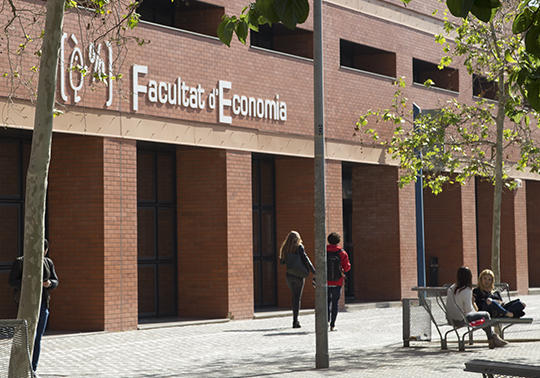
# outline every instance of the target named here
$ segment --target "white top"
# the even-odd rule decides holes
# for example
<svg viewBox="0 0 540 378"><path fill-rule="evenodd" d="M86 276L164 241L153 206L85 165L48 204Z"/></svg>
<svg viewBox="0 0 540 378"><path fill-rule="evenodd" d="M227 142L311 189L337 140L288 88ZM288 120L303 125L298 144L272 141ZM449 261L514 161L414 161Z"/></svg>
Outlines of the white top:
<svg viewBox="0 0 540 378"><path fill-rule="evenodd" d="M454 294L454 288L457 286L454 284L447 290L447 302L446 304L448 315L451 319L458 320L463 320L463 316L459 308L467 315L474 311L472 303L472 289L468 287Z"/></svg>

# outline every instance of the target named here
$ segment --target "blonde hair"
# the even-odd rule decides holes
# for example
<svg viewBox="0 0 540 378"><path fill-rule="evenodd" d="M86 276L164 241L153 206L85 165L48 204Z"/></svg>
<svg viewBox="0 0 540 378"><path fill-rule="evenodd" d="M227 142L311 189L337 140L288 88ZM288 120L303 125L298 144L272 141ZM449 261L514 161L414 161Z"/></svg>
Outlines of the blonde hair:
<svg viewBox="0 0 540 378"><path fill-rule="evenodd" d="M484 269L480 274L478 280L478 287L483 290L485 291L492 292L494 289L495 278L494 273L493 271L489 269ZM490 287L484 287L482 283L482 278L487 275L491 276L492 280Z"/></svg>
<svg viewBox="0 0 540 378"><path fill-rule="evenodd" d="M287 237L282 244L280 249L279 258L283 261L285 257L284 254L287 253L295 253L298 248L298 246L302 244L302 240L299 233L295 231L291 231L288 235Z"/></svg>

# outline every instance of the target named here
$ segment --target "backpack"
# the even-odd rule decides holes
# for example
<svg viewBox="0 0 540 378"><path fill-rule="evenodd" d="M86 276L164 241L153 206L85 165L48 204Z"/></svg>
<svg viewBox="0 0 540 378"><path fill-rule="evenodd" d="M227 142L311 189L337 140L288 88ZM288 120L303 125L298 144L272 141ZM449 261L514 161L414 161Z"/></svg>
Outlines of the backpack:
<svg viewBox="0 0 540 378"><path fill-rule="evenodd" d="M342 276L341 259L339 253L344 250L343 249L333 252L327 252L327 281L338 281Z"/></svg>

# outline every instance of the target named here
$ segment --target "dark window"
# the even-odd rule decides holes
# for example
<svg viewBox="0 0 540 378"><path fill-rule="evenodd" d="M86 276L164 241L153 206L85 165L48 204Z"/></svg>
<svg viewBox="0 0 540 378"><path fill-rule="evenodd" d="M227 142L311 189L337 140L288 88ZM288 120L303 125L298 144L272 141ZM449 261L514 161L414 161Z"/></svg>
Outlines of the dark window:
<svg viewBox="0 0 540 378"><path fill-rule="evenodd" d="M256 308L269 307L275 306L277 302L277 288L276 273L277 269L276 264L277 260L276 251L276 233L275 229L276 217L275 192L275 165L273 160L263 156L258 155L254 155L252 161L252 192L253 214L253 237L254 289L254 303Z"/></svg>
<svg viewBox="0 0 540 378"><path fill-rule="evenodd" d="M139 143L137 155L138 236L138 306L140 318L153 317L177 316L177 254L176 179L176 166L175 151Z"/></svg>
<svg viewBox="0 0 540 378"><path fill-rule="evenodd" d="M498 87L496 82L487 79L478 75L474 74L473 77L473 95L478 97L490 99L495 100L497 99Z"/></svg>
<svg viewBox="0 0 540 378"><path fill-rule="evenodd" d="M24 226L24 214L26 183L26 175L30 158L31 142L31 132L0 128L0 241L0 273L8 273L14 259L23 254Z"/></svg>
<svg viewBox="0 0 540 378"><path fill-rule="evenodd" d="M258 32L251 31L251 46L267 49L307 58L313 59L313 32L303 29L297 28L291 30L281 24L275 24L271 27L266 24L260 27Z"/></svg>
<svg viewBox="0 0 540 378"><path fill-rule="evenodd" d="M224 14L224 8L210 4L198 1L184 1L180 0L176 1L166 0L144 0L138 8L136 12L140 14L140 19L146 21L177 28L202 34L217 37L217 29L221 21Z"/></svg>
<svg viewBox="0 0 540 378"><path fill-rule="evenodd" d="M447 68L439 69L437 64L424 61L417 59L413 59L413 81L417 84L424 84L430 78L434 83L433 87L459 92L459 71L455 69L446 67Z"/></svg>
<svg viewBox="0 0 540 378"><path fill-rule="evenodd" d="M368 72L392 77L396 77L396 55L395 53L382 50L368 46L355 43L344 40L340 40L340 66L352 68Z"/></svg>

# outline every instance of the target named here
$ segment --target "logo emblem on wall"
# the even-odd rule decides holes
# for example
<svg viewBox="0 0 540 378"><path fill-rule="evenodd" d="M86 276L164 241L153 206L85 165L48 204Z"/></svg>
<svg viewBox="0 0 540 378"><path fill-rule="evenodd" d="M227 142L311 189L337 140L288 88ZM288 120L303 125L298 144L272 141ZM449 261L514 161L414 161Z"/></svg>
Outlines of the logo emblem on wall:
<svg viewBox="0 0 540 378"><path fill-rule="evenodd" d="M112 46L108 41L103 44L101 43L96 46L92 43L88 45L88 61L91 66L86 66L82 50L79 46L79 42L73 33L68 40L68 34L64 33L61 40L59 66L60 64L60 94L61 98L65 103L69 99L66 91L68 84L73 94L73 102L78 104L81 100L80 92L84 85L84 79L89 72L92 78L92 82L95 82L97 77L105 78L108 91L106 105L108 107L112 104L113 96L113 74L112 69L113 57ZM66 61L66 45L73 45L73 50Z"/></svg>

